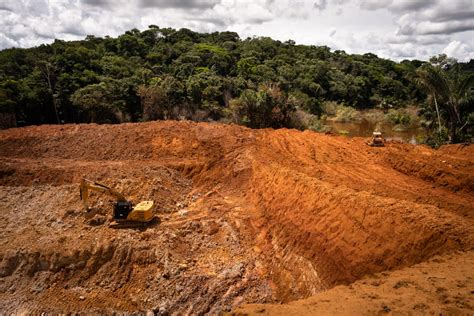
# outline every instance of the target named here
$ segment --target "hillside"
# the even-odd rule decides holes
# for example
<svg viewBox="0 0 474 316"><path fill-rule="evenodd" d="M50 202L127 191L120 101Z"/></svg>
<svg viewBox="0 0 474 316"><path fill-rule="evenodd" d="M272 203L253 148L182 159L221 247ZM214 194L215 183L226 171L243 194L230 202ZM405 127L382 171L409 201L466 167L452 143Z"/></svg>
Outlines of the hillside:
<svg viewBox="0 0 474 316"><path fill-rule="evenodd" d="M331 293L353 294L355 298L365 293L364 280L389 273L391 280L370 292L383 299L396 277L424 286L420 271L430 278L448 278L436 284L451 297L459 290L457 301L437 302L432 309L442 311L454 306L457 311L472 311L472 302L459 284L472 287L472 275L459 275L472 270L474 183L473 146L451 145L435 150L422 146L392 143L382 148L367 147L362 138L351 138L285 129L249 129L241 126L180 121L158 121L115 125L82 124L34 126L0 131L0 235L0 313L62 313L75 311L102 313L142 311L182 313L219 313L250 303L286 303L320 293L318 297L332 302ZM156 201L159 223L142 229L114 229L109 226L112 209L109 197L93 194L94 212L84 213L77 186L83 176L117 188L135 202L150 199ZM426 296L406 294L388 306L392 309L410 304L426 304ZM348 289L334 286L352 284Z"/></svg>

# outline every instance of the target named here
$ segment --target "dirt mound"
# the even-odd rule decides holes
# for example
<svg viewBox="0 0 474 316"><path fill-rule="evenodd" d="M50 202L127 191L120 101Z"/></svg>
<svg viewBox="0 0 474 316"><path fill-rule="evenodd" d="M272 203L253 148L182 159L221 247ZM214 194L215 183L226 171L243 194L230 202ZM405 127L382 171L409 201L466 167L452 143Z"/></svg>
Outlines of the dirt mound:
<svg viewBox="0 0 474 316"><path fill-rule="evenodd" d="M385 162L397 171L417 177L421 179L432 183L436 183L436 185L446 187L453 191L464 191L470 193L474 192L474 184L472 180L472 175L474 172L474 165L471 158L474 157L474 151L473 146L459 145L444 146L440 149L435 151L423 146L411 146L395 145L390 149L390 154L386 156Z"/></svg>
<svg viewBox="0 0 474 316"><path fill-rule="evenodd" d="M57 312L79 308L99 312L143 310L214 313L245 303L285 302L310 296L339 284L346 284L373 273L407 267L441 254L470 250L473 244L474 166L471 146L446 146L437 151L420 146L389 144L383 148L368 148L360 138L337 137L293 130L251 130L239 126L167 121L117 125L73 125L18 128L0 132L0 199L3 243L0 247L2 282L0 297L6 311L28 310ZM135 202L147 199L157 202L161 223L142 231L109 229L111 200L99 195L92 196L96 214L85 216L81 210L77 187L83 176L115 187ZM30 290L34 284L49 284L41 291ZM60 305L52 296L66 299L70 305ZM108 261L94 264L106 252ZM110 288L101 288L102 281L110 284ZM98 267L91 275L90 266Z"/></svg>

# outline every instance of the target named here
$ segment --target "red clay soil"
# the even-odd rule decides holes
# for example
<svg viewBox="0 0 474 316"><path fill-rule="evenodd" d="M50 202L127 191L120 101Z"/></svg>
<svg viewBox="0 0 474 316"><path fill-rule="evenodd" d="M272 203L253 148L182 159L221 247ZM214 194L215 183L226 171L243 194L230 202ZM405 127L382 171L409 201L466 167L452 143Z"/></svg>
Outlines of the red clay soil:
<svg viewBox="0 0 474 316"><path fill-rule="evenodd" d="M50 312L87 311L91 312L140 311L187 313L219 313L247 303L287 302L307 297L341 284L348 284L375 273L409 267L438 255L469 251L473 248L474 230L474 147L454 145L435 150L422 146L389 143L383 148L368 147L361 138L347 138L293 130L253 130L231 125L167 121L116 125L71 125L18 128L0 132L0 224L2 240L0 247L0 300L3 312ZM134 201L153 199L158 205L160 224L144 230L115 230L108 227L111 208L99 195L95 200L96 213L83 215L76 187L83 176L112 185L123 192ZM472 270L472 260L463 260L460 264ZM461 311L471 309L469 301Z"/></svg>
<svg viewBox="0 0 474 316"><path fill-rule="evenodd" d="M256 304L243 306L228 314L235 316L250 315L273 315L277 316L304 315L382 315L386 314L401 315L471 315L474 304L474 296L472 292L474 285L474 252L470 251L466 253L461 253L435 257L426 262L410 267L388 273L384 272L372 275L357 281L349 285L341 285L306 299L294 301L287 304Z"/></svg>

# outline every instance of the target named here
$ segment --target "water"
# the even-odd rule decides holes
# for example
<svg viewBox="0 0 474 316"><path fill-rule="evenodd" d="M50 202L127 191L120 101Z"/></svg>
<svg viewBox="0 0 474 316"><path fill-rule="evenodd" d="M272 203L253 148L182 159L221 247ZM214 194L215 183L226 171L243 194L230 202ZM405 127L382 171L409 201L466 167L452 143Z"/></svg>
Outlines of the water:
<svg viewBox="0 0 474 316"><path fill-rule="evenodd" d="M419 143L419 139L425 135L425 131L419 125L411 125L403 129L403 131L398 131L395 129L396 125L391 123L384 122L380 123L373 122L366 119L360 121L343 123L330 120L326 120L323 124L329 127L332 133L337 134L342 134L355 137L371 137L373 132L377 130L382 132L383 137L388 140L399 140L408 143L416 144Z"/></svg>

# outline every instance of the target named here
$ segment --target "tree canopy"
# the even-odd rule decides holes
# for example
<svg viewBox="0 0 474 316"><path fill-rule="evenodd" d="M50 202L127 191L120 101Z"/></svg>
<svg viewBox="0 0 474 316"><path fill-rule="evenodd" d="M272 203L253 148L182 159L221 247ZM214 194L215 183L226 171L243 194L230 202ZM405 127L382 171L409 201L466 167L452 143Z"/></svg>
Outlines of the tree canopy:
<svg viewBox="0 0 474 316"><path fill-rule="evenodd" d="M388 103L398 107L409 103L421 103L432 94L428 88L415 80L426 63L417 60L397 62L380 58L373 54L348 54L343 51L331 51L327 46L297 45L292 41L281 42L267 37L255 37L242 39L234 32L199 33L186 29L176 30L152 25L144 31L133 29L115 38L88 36L82 41L55 41L51 44L27 49L13 48L0 51L0 112L12 114L16 123L24 125L34 124L80 122L114 123L158 119L227 119L253 127L292 127L292 121L288 116L297 109L319 116L323 101L333 101L359 109L368 108ZM457 66L461 76L472 70L472 62ZM446 59L432 60L433 66L444 70ZM448 102L459 102L461 96Z"/></svg>
<svg viewBox="0 0 474 316"><path fill-rule="evenodd" d="M472 130L474 126L474 73L463 71L460 64L444 55L440 55L430 59L430 63L424 65L417 70L417 81L421 88L425 90L428 96L425 106L422 110L425 117L429 118L433 118L427 128L436 129L431 141L434 146L438 146L447 140L451 142L457 142L468 140L472 135Z"/></svg>

